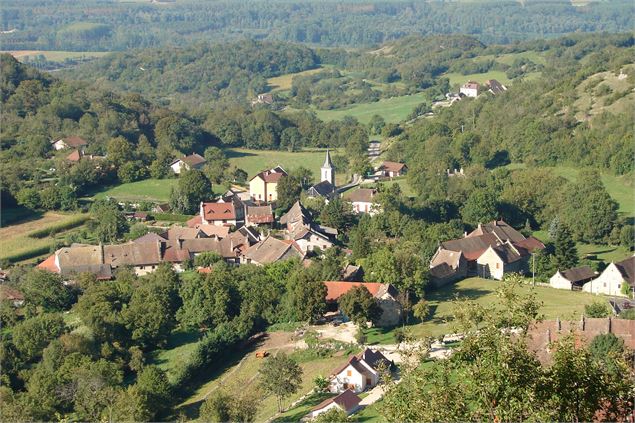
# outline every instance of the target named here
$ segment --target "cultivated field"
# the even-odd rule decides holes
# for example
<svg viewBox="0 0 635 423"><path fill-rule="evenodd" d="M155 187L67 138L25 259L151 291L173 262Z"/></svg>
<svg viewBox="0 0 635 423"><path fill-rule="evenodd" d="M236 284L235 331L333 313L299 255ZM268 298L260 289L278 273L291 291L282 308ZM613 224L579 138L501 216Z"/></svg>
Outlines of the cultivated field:
<svg viewBox="0 0 635 423"><path fill-rule="evenodd" d="M267 79L268 86L270 87L272 92L288 90L291 89L293 77L298 76L305 76L314 74L324 69L320 66L319 68L306 70L301 72L285 74Z"/></svg>
<svg viewBox="0 0 635 423"><path fill-rule="evenodd" d="M66 59L76 59L100 57L110 53L108 52L103 52L85 51L81 52L69 51L55 51L33 50L17 50L15 51L3 51L3 53L8 53L17 59L21 61L27 60L27 58L32 59L39 55L43 55L48 61L57 62L62 62Z"/></svg>
<svg viewBox="0 0 635 423"><path fill-rule="evenodd" d="M81 226L85 221L87 215L76 213L72 214L56 212L47 212L40 216L35 216L27 220L0 228L0 259L7 259L17 262L41 256L48 254L50 250L55 244L55 236L59 236L64 234L71 230L70 226L74 227ZM35 237L32 234L54 228L60 228L57 232L47 236Z"/></svg>
<svg viewBox="0 0 635 423"><path fill-rule="evenodd" d="M379 115L383 117L386 122L395 123L405 120L416 106L426 101L425 94L416 94L383 99L376 102L368 103L360 103L350 107L336 110L315 110L317 117L324 121L341 120L346 116L350 116L355 118L362 123L368 123L373 115Z"/></svg>

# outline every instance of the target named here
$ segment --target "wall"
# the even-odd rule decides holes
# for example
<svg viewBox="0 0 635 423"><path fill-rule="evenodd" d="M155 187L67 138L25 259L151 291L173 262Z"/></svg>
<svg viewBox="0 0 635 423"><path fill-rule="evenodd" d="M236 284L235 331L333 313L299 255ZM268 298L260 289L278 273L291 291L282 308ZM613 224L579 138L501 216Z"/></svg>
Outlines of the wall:
<svg viewBox="0 0 635 423"><path fill-rule="evenodd" d="M618 269L612 262L602 273L598 278L586 283L583 287L583 291L598 294L614 295L619 296L624 296L621 291L621 286L623 283L627 283Z"/></svg>

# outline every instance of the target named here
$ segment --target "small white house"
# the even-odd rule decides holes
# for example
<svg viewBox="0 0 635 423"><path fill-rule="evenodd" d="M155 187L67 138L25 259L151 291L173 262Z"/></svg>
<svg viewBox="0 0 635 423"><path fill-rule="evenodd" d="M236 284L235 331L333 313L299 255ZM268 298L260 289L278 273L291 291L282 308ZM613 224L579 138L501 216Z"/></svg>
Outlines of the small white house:
<svg viewBox="0 0 635 423"><path fill-rule="evenodd" d="M478 83L473 81L469 81L460 87L460 94L462 94L466 96L466 97L470 97L474 98L478 97L480 87Z"/></svg>
<svg viewBox="0 0 635 423"><path fill-rule="evenodd" d="M609 264L599 277L584 284L583 291L598 294L602 294L614 296L624 296L624 285L626 285L631 297L632 297L635 290L635 256L634 256L619 262Z"/></svg>
<svg viewBox="0 0 635 423"><path fill-rule="evenodd" d="M570 290L581 290L583 285L597 276L597 272L594 271L588 266L579 267L570 269L563 271L558 270L550 279L549 283L552 288Z"/></svg>
<svg viewBox="0 0 635 423"><path fill-rule="evenodd" d="M332 372L329 388L330 392L339 393L350 390L356 393L362 392L377 385L380 378L379 370L382 363L388 368L392 364L384 355L377 351L367 349L360 354L351 357L347 363Z"/></svg>
<svg viewBox="0 0 635 423"><path fill-rule="evenodd" d="M346 390L338 395L324 401L313 408L310 414L310 418L314 418L321 414L329 411L335 408L339 409L349 415L358 410L360 406L361 398L353 392L349 390Z"/></svg>
<svg viewBox="0 0 635 423"><path fill-rule="evenodd" d="M199 169L205 165L206 161L203 157L198 154L194 153L175 160L170 164L172 171L176 174L180 174L182 171L194 169Z"/></svg>
<svg viewBox="0 0 635 423"><path fill-rule="evenodd" d="M380 207L374 199L377 193L377 189L364 188L360 188L350 192L345 195L345 199L351 202L353 207L353 212L357 214L363 213L367 213L371 215L374 215L380 212Z"/></svg>
<svg viewBox="0 0 635 423"><path fill-rule="evenodd" d="M51 141L53 148L58 151L60 150L73 148L79 150L83 154L85 145L88 145L87 141L77 136L72 136L53 141Z"/></svg>

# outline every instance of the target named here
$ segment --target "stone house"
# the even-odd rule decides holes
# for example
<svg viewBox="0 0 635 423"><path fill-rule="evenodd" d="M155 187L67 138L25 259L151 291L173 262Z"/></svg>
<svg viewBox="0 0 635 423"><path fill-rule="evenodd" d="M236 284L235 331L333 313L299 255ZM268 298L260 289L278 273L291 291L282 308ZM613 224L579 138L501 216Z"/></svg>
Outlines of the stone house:
<svg viewBox="0 0 635 423"><path fill-rule="evenodd" d="M402 314L401 306L397 299L400 292L390 284L359 282L335 281L325 281L324 283L327 288L327 293L326 300L330 310L334 311L338 309L337 302L341 296L345 294L354 287L361 286L365 287L378 301L382 313L378 321L378 326L385 327L395 326L401 322Z"/></svg>

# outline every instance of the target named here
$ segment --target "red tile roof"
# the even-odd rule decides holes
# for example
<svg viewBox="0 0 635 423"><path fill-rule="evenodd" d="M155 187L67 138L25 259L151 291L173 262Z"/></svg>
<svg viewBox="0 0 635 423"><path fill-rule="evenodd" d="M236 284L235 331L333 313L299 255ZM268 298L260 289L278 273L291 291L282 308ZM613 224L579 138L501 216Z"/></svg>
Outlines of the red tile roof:
<svg viewBox="0 0 635 423"><path fill-rule="evenodd" d="M196 216L190 219L186 222L187 226L191 228L198 228L198 226L202 224L202 217L199 215Z"/></svg>
<svg viewBox="0 0 635 423"><path fill-rule="evenodd" d="M88 145L88 142L82 138L77 136L70 136L72 137L63 138L62 140L67 146L75 148L82 146Z"/></svg>
<svg viewBox="0 0 635 423"><path fill-rule="evenodd" d="M273 211L270 204L265 206L247 206L247 221L250 223L262 224L265 223L273 223L274 221Z"/></svg>
<svg viewBox="0 0 635 423"><path fill-rule="evenodd" d="M38 263L37 268L55 273L59 273L60 269L56 266L55 261L55 254L53 254L39 264Z"/></svg>
<svg viewBox="0 0 635 423"><path fill-rule="evenodd" d="M381 168L387 171L394 172L400 172L406 165L403 163L388 161L384 161L381 166Z"/></svg>
<svg viewBox="0 0 635 423"><path fill-rule="evenodd" d="M76 162L80 161L81 157L79 150L75 150L69 154L66 158L69 161Z"/></svg>
<svg viewBox="0 0 635 423"><path fill-rule="evenodd" d="M343 281L325 281L324 283L327 288L327 294L326 299L327 301L336 300L343 295L353 288L357 286L362 286L366 287L373 296L377 294L384 284L380 283L351 282Z"/></svg>
<svg viewBox="0 0 635 423"><path fill-rule="evenodd" d="M360 397L350 390L347 390L332 398L330 398L322 402L313 408L312 411L316 411L324 408L332 403L335 403L341 407L345 411L349 413L353 410L358 407L361 401Z"/></svg>
<svg viewBox="0 0 635 423"><path fill-rule="evenodd" d="M236 219L236 212L235 207L233 203L203 203L203 213L204 219L208 221L223 220L232 220Z"/></svg>

